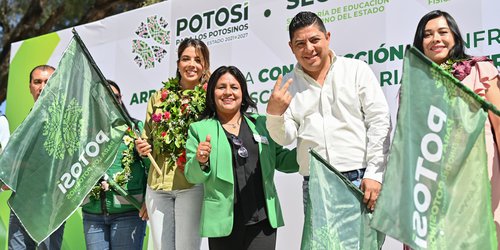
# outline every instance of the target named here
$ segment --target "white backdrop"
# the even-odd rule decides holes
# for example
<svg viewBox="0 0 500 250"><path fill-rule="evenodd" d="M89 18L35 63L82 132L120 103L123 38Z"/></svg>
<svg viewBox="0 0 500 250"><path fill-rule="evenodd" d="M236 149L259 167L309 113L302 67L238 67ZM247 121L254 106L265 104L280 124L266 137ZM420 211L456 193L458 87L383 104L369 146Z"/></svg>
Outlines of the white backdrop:
<svg viewBox="0 0 500 250"><path fill-rule="evenodd" d="M98 65L107 78L115 80L122 87L123 99L133 117L144 120L148 93L161 87L161 82L175 75L177 42L186 37L197 37L205 41L210 48L212 71L221 65L236 65L246 74L252 96L257 100L259 112L264 112L270 91L278 74L290 71L296 62L288 46L289 37L287 27L290 20L298 12L304 10L314 11L324 19L327 29L332 33L331 48L339 55L355 57L367 61L380 79L382 87L392 111L393 122L395 117L396 99L401 77L402 56L406 45L411 44L418 20L426 13L435 9L445 10L455 17L470 48L469 53L473 55L488 55L494 59L496 66L500 68L500 14L500 1L496 0L343 0L269 0L235 1L214 0L208 1L184 0L171 0L104 19L100 21L76 27ZM285 217L285 226L278 231L278 249L299 249L303 222L301 176L297 174L286 175L280 173L275 177ZM72 35L69 29L57 32L60 40L47 63L52 65L57 64ZM388 239L383 249L401 249L401 243ZM15 57L24 41L12 44L11 59ZM207 248L205 240L203 248Z"/></svg>

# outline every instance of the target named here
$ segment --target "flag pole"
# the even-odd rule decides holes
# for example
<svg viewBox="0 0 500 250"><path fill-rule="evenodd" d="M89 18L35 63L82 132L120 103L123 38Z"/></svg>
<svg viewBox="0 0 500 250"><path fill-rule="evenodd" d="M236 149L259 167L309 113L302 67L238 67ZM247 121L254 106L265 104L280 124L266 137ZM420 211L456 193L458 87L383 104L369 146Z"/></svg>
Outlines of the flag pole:
<svg viewBox="0 0 500 250"><path fill-rule="evenodd" d="M107 82L107 81L103 74L97 66L90 53L86 47L83 41L77 32L73 27L72 32L77 42L82 49L87 58L92 66L93 66L102 82ZM140 136L137 132L137 129L131 118L128 114L119 103L114 95L112 90L108 84L104 84L109 94L113 97L113 101L122 115L122 116L126 118L127 125L131 128L133 128L134 134L136 138L140 138ZM148 153L147 156L151 162L157 174L160 175L162 174L161 170L154 159L150 153Z"/></svg>
<svg viewBox="0 0 500 250"><path fill-rule="evenodd" d="M350 186L358 193L363 197L364 193L361 189L356 186L345 176L338 170L336 169L326 160L313 149L309 148L308 152L309 150L310 155L320 162L329 170L334 173L345 183Z"/></svg>
<svg viewBox="0 0 500 250"><path fill-rule="evenodd" d="M157 164L155 160L152 156L151 153L148 153L147 156L148 158L151 162L157 174L160 175L162 174L161 170ZM141 138L138 134L136 130L133 130L136 137L137 138Z"/></svg>
<svg viewBox="0 0 500 250"><path fill-rule="evenodd" d="M125 190L119 185L111 178L107 180L107 181L112 189L113 189L119 194L124 197L130 202L131 202L133 206L137 208L139 211L142 207L142 205L139 201L129 194L128 194L126 190Z"/></svg>

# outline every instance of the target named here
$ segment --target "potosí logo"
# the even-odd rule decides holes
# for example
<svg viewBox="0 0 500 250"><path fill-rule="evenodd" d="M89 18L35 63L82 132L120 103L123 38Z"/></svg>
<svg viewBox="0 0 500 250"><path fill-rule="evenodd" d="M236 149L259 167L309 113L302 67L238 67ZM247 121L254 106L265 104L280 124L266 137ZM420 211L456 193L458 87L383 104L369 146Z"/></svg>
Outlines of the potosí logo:
<svg viewBox="0 0 500 250"><path fill-rule="evenodd" d="M248 2L234 4L230 7L223 6L217 9L207 11L203 13L197 13L190 17L185 17L177 19L176 24L176 36L179 37L183 32L188 31L192 33L197 33L202 30L208 30L215 29L219 27L226 27L232 24L236 24L242 21L248 21L248 12L249 6ZM197 38L202 39L212 36L216 36L218 34L209 34L212 32L200 34Z"/></svg>
<svg viewBox="0 0 500 250"><path fill-rule="evenodd" d="M95 141L91 141L86 144L83 152L78 159L78 161L71 165L70 169L60 177L58 187L63 194L64 194L76 184L84 171L84 167L90 165L91 161L99 156L101 150L101 146L105 146L104 143L110 141L110 137L106 133L101 130L95 135ZM88 170L87 173L91 173Z"/></svg>
<svg viewBox="0 0 500 250"><path fill-rule="evenodd" d="M414 241L420 248L427 248L428 229L427 218L430 208L434 198L434 194L439 195L432 187L438 179L439 172L430 167L438 165L442 161L443 151L443 139L440 135L441 130L446 127L447 116L442 110L430 104L427 120L427 126L430 131L422 137L420 147L421 155L417 159L415 171L415 179L417 182L413 188L413 192L414 210L412 219L413 221Z"/></svg>
<svg viewBox="0 0 500 250"><path fill-rule="evenodd" d="M139 38L132 41L132 53L136 54L134 60L139 67L144 66L145 69L150 69L155 67L155 62L161 63L164 57L166 57L168 47L165 47L170 44L170 30L168 30L168 23L165 18L155 15L147 18L146 23L142 22L141 23L135 32Z"/></svg>

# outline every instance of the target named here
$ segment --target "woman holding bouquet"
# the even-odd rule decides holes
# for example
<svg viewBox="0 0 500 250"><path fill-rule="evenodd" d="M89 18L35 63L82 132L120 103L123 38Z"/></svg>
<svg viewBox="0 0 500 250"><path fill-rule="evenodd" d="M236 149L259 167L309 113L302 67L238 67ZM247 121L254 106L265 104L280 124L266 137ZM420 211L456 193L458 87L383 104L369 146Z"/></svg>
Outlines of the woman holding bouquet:
<svg viewBox="0 0 500 250"><path fill-rule="evenodd" d="M451 15L444 11L434 10L423 16L418 24L413 44L418 49L434 62L449 72L466 86L498 108L500 108L500 89L499 72L493 64L491 60L486 57L471 57L465 53L465 45L457 24ZM492 205L497 233L497 237L500 237L500 154L499 148L500 138L500 117L489 111L488 118L485 124L485 134L490 181L492 189Z"/></svg>
<svg viewBox="0 0 500 250"><path fill-rule="evenodd" d="M187 130L190 123L199 119L200 112L204 109L205 93L203 86L209 76L209 49L201 40L188 38L182 41L178 47L177 76L164 83L164 87L152 95L148 103L143 140L136 140L137 151L144 157L151 152L153 157L158 164L160 169L150 166L148 178L148 186L146 192L146 202L154 248L159 250L164 249L192 250L201 248L201 239L199 233L199 227L203 190L201 185L194 185L188 182L184 175L184 166L186 161L185 142L187 138Z"/></svg>
<svg viewBox="0 0 500 250"><path fill-rule="evenodd" d="M249 109L255 109L257 104L249 97L245 77L237 68L232 66L223 66L215 70L208 83L205 109L201 121L191 124L186 148L188 160L185 170L187 180L192 183L204 183L204 192L203 209L201 219L201 235L209 238L210 249L275 249L276 237L276 228L284 225L279 201L273 180L275 170L289 173L298 171L299 167L296 161L296 151L283 148L272 140L266 129L265 116L248 113Z"/></svg>

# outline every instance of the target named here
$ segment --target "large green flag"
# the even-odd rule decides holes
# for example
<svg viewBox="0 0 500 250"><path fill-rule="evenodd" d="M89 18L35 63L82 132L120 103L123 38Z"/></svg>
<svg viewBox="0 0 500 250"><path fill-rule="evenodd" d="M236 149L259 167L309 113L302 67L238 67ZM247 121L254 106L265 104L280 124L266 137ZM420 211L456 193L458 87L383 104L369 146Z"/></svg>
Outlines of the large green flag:
<svg viewBox="0 0 500 250"><path fill-rule="evenodd" d="M491 193L487 169L484 128L487 115L482 108L490 105L437 65L433 63L415 48L407 50L404 61L404 69L397 126L384 179L382 191L378 200L372 223L373 227L405 243L415 249L497 249L496 237L490 199Z"/></svg>
<svg viewBox="0 0 500 250"><path fill-rule="evenodd" d="M59 227L80 205L90 190L113 162L125 131L131 122L114 97L104 78L76 33L75 34L57 67L28 116L14 132L0 159L0 179L14 191L8 202L12 210L17 216L30 236L37 242L41 242Z"/></svg>
<svg viewBox="0 0 500 250"><path fill-rule="evenodd" d="M333 250L353 250L358 249L363 250L380 249L385 239L385 235L374 230L369 225L372 215L367 209L366 204L363 203L363 195L362 191L314 151L310 149L310 168L309 191L309 199L307 203L305 219L302 240L301 250L320 250L324 249Z"/></svg>

